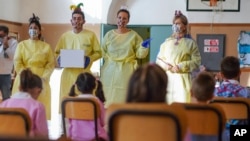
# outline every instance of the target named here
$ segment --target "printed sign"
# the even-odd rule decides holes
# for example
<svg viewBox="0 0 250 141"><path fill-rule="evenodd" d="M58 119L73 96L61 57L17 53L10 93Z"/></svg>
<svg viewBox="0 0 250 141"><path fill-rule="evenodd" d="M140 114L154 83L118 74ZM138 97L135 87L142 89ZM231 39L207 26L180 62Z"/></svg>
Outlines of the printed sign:
<svg viewBox="0 0 250 141"><path fill-rule="evenodd" d="M220 61L223 59L224 55L225 35L223 34L197 34L197 41L199 49L201 56L201 65L205 66L206 70L211 71L219 71L220 69Z"/></svg>

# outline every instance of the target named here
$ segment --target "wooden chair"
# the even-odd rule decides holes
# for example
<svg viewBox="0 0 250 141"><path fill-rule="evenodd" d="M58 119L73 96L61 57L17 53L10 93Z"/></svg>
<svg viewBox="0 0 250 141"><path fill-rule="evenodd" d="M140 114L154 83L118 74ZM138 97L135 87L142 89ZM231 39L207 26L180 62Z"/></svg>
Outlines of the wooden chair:
<svg viewBox="0 0 250 141"><path fill-rule="evenodd" d="M100 115L100 107L98 102L96 98L92 98L88 97L89 98L77 97L67 97L65 98L64 98L61 105L62 115L63 129L65 136L67 136L66 125L66 123L65 118L69 119L86 120L93 120L95 124L95 135L96 141L100 140L99 139L98 134L97 122L98 118Z"/></svg>
<svg viewBox="0 0 250 141"><path fill-rule="evenodd" d="M172 103L172 105L177 105L181 106L185 108L185 112L188 119L188 126L192 135L192 137L197 136L205 137L203 138L206 139L206 137L212 137L210 138L214 140L221 141L222 140L222 136L225 125L226 119L225 120L225 115L222 108L218 105L214 104L213 105L207 104L200 104L182 103L178 103L174 102L176 103Z"/></svg>
<svg viewBox="0 0 250 141"><path fill-rule="evenodd" d="M24 137L8 136L0 136L0 141L72 141L72 140L64 136L59 137L58 139L51 139L44 137Z"/></svg>
<svg viewBox="0 0 250 141"><path fill-rule="evenodd" d="M28 113L25 109L21 108L0 108L0 122L1 120L0 129L0 136L10 136L19 137L23 136L24 137L29 136L31 129L31 125L32 125L30 117Z"/></svg>
<svg viewBox="0 0 250 141"><path fill-rule="evenodd" d="M7 136L0 136L0 140L3 141L56 141L58 140L54 140L47 138L33 137L21 137Z"/></svg>
<svg viewBox="0 0 250 141"><path fill-rule="evenodd" d="M241 97L216 97L209 103L215 103L220 105L223 109L225 113L226 117L226 119L232 119L247 120L249 125L250 123L250 99Z"/></svg>
<svg viewBox="0 0 250 141"><path fill-rule="evenodd" d="M186 134L187 123L184 112L184 109L182 108L170 106L166 104L151 104L147 103L143 104L139 103L134 104L113 104L108 107L106 114L106 119L108 123L108 129L110 141L165 141L166 139L169 141L179 141L183 140L183 139Z"/></svg>

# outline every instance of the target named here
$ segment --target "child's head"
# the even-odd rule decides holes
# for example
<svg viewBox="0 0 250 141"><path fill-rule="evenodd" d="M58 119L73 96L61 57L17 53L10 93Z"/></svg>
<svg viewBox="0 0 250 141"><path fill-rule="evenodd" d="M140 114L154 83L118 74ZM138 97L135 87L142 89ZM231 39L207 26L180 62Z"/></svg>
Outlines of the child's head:
<svg viewBox="0 0 250 141"><path fill-rule="evenodd" d="M103 88L102 84L100 80L97 80L97 87L95 93L95 94L100 100L101 101L104 103L106 100L104 94Z"/></svg>
<svg viewBox="0 0 250 141"><path fill-rule="evenodd" d="M165 102L166 98L167 88L168 82L168 78L164 70L156 64L146 64L144 65L139 67L132 75L130 79L128 88L127 97L127 102Z"/></svg>
<svg viewBox="0 0 250 141"><path fill-rule="evenodd" d="M75 89L75 85L79 91L83 94L92 94L94 89L95 89L96 85L96 78L91 74L86 72L84 73L79 74L75 83L71 88L69 95L70 96L76 96Z"/></svg>
<svg viewBox="0 0 250 141"><path fill-rule="evenodd" d="M213 97L213 95L215 87L215 81L212 74L204 71L205 72L200 72L194 80L193 79L191 90L191 95L198 101L196 102L202 103L206 103L210 101Z"/></svg>
<svg viewBox="0 0 250 141"><path fill-rule="evenodd" d="M240 74L240 64L239 59L233 56L229 56L225 57L221 62L221 66L220 64L221 70L221 74L223 78L228 79L238 79L238 78Z"/></svg>
<svg viewBox="0 0 250 141"><path fill-rule="evenodd" d="M42 88L42 82L41 78L37 75L32 73L30 69L26 69L22 71L20 75L20 83L19 90L25 92L29 93L30 94L32 98L37 99L42 90L43 86Z"/></svg>

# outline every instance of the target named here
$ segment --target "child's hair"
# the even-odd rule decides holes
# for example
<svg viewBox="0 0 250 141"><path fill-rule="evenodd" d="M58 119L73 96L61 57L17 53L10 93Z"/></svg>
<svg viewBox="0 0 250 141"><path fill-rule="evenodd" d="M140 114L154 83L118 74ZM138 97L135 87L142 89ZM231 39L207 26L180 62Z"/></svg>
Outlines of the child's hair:
<svg viewBox="0 0 250 141"><path fill-rule="evenodd" d="M29 69L25 69L21 72L20 77L20 90L26 92L30 89L35 88L37 87L42 89L42 82L41 78L37 75L32 73L33 72Z"/></svg>
<svg viewBox="0 0 250 141"><path fill-rule="evenodd" d="M87 72L79 74L76 81L74 85L73 84L70 90L69 96L76 96L77 94L75 92L75 85L79 91L83 94L92 94L94 89L95 89L96 85L96 78L91 74Z"/></svg>
<svg viewBox="0 0 250 141"><path fill-rule="evenodd" d="M225 57L222 61L220 66L221 68L221 72L226 79L230 79L238 77L240 73L240 64L239 59L233 56L229 56Z"/></svg>
<svg viewBox="0 0 250 141"><path fill-rule="evenodd" d="M168 78L165 72L161 67L156 64L146 64L144 65L139 67L132 75L130 79L128 89L126 102L165 102L166 100L167 88L168 82Z"/></svg>
<svg viewBox="0 0 250 141"><path fill-rule="evenodd" d="M191 92L196 99L200 102L206 102L212 99L215 87L215 80L212 74L204 71L205 72L200 72L197 76L193 81L192 83Z"/></svg>
<svg viewBox="0 0 250 141"><path fill-rule="evenodd" d="M100 80L97 80L97 87L95 93L95 94L99 99L101 101L104 103L106 100L104 95L103 86Z"/></svg>

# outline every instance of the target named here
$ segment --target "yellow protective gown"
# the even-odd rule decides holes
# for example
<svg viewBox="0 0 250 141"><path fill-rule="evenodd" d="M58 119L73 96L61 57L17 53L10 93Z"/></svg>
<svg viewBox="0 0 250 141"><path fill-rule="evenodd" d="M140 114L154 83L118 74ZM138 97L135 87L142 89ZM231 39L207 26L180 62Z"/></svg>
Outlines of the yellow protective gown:
<svg viewBox="0 0 250 141"><path fill-rule="evenodd" d="M187 38L181 38L178 42L178 44L174 44L176 43L176 39L172 37L170 37L163 42L160 47L160 50L157 57L156 62L159 65L165 70L168 76L168 77L167 100L170 105L173 102L190 102L191 74L192 70L197 68L200 66L201 60L200 52L196 43L193 39ZM181 70L177 73L172 72L168 70L167 70L165 62L169 63L174 66L174 65L178 65L180 69Z"/></svg>
<svg viewBox="0 0 250 141"><path fill-rule="evenodd" d="M14 57L14 64L15 70L17 73L16 79L15 79L13 87L12 94L14 94L18 91L19 91L20 78L20 74L23 69L30 68L33 73L36 74L42 78L43 82L43 89L39 97L38 96L38 101L39 101L44 104L46 110L46 114L48 121L51 117L51 91L49 83L50 77L53 71L55 66L54 55L50 45L45 42L38 40L33 40L29 39L23 41L18 44Z"/></svg>
<svg viewBox="0 0 250 141"><path fill-rule="evenodd" d="M101 68L101 80L103 84L103 88L106 100L105 107L107 107L113 103L118 103L125 102L128 83L131 75L137 67L137 58L142 58L146 57L148 53L148 48L141 47L142 39L135 31L131 30L128 32L123 34L119 34L112 30L105 34L102 44L102 51L104 60L104 64Z"/></svg>
<svg viewBox="0 0 250 141"><path fill-rule="evenodd" d="M89 72L93 62L101 58L101 50L100 45L94 32L84 29L84 30L77 34L72 31L69 31L63 34L60 38L55 48L56 58L60 55L60 50L63 49L80 49L84 50L86 56L90 57L90 62L87 68L64 68L61 76L60 93L60 104L63 98L64 97L69 95L70 89L75 82L79 74L83 72ZM73 59L72 57L72 61L74 61Z"/></svg>

